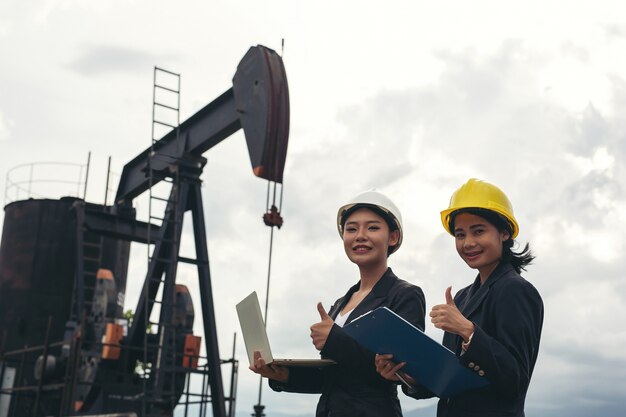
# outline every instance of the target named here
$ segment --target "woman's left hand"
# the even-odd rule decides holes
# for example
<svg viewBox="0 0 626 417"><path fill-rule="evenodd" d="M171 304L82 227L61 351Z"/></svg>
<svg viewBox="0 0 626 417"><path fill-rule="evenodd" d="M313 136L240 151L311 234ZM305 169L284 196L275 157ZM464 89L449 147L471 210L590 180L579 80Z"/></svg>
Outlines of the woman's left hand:
<svg viewBox="0 0 626 417"><path fill-rule="evenodd" d="M451 287L448 287L445 292L446 304L435 305L432 309L430 314L431 320L434 326L447 332L456 334L462 337L466 342L474 331L474 324L463 316L462 314L455 304L451 294Z"/></svg>
<svg viewBox="0 0 626 417"><path fill-rule="evenodd" d="M330 316L327 313L320 302L318 302L317 307L318 311L320 315L321 321L312 325L310 328L311 331L310 336L316 349L321 352L325 344L334 322Z"/></svg>
<svg viewBox="0 0 626 417"><path fill-rule="evenodd" d="M282 382L287 382L289 378L289 368L270 364L271 365L267 365L265 361L262 357L260 351L254 351L253 356L254 362L248 368L255 373L260 375L265 378L272 379Z"/></svg>

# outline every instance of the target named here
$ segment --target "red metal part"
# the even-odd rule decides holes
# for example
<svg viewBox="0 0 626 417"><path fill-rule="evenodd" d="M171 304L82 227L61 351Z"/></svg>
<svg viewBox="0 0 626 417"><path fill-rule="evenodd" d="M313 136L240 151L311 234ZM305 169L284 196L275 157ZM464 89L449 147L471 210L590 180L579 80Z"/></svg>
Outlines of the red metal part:
<svg viewBox="0 0 626 417"><path fill-rule="evenodd" d="M275 205L272 205L271 209L263 215L263 220L266 225L271 227L276 226L280 229L283 223L283 219L280 213Z"/></svg>

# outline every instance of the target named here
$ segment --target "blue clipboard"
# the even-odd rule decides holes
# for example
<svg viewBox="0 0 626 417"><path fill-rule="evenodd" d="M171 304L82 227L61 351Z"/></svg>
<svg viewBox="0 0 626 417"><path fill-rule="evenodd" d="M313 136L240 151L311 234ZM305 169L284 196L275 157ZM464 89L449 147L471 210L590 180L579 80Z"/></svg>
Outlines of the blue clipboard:
<svg viewBox="0 0 626 417"><path fill-rule="evenodd" d="M441 398L448 398L467 390L485 387L489 384L488 380L461 365L456 354L427 335L422 331L386 307L379 307L344 326L343 330L363 346L373 352L382 354L390 353L394 356L393 361L397 363L406 362L402 370L437 396Z"/></svg>

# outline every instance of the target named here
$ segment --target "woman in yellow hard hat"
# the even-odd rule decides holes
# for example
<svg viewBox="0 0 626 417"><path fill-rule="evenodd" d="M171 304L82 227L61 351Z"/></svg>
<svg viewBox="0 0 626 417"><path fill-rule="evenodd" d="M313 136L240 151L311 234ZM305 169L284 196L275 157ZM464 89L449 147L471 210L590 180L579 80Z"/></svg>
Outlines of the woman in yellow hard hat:
<svg viewBox="0 0 626 417"><path fill-rule="evenodd" d="M359 268L359 281L332 305L327 313L320 302L317 307L321 320L310 327L313 344L323 357L334 360L336 365L320 368L286 367L267 365L261 356L256 355L254 364L250 366L251 370L270 379L270 387L276 391L321 394L316 411L316 417L382 417L402 417L396 384L381 377L376 371L374 360L375 354L364 348L344 332L343 327L360 316L378 307L387 307L417 327L424 329L425 302L422 290L417 286L398 278L387 265L388 257L401 246L403 235L402 219L398 207L387 197L378 191L368 191L358 195L339 208L337 216L337 226L347 257Z"/></svg>
<svg viewBox="0 0 626 417"><path fill-rule="evenodd" d="M452 195L448 209L441 211L441 220L446 231L454 236L457 252L470 268L478 270L478 274L471 285L459 291L453 298L449 286L445 293L445 303L433 307L430 314L433 325L445 331L443 345L456 353L461 364L487 380L489 384L484 388L469 390L439 401L437 416L455 417L510 416L523 417L526 394L537 357L543 320L543 302L535 287L519 275L534 258L527 243L519 253L513 250L519 227L510 202L506 195L495 185L471 178ZM376 370L385 378L396 381L396 374L404 364L393 364L391 355L376 355ZM412 388L403 390L407 395L420 399L434 396L426 388L411 380Z"/></svg>

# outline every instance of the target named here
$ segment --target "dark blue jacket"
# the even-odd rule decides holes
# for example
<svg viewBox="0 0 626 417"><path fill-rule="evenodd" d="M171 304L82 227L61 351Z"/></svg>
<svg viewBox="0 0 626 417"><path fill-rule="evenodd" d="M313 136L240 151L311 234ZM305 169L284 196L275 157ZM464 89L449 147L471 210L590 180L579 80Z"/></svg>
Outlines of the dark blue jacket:
<svg viewBox="0 0 626 417"><path fill-rule="evenodd" d="M489 380L491 384L485 388L469 391L450 398L439 399L437 417L523 417L525 398L538 353L544 313L542 300L535 287L519 275L511 265L507 263L498 266L482 286L478 276L473 284L459 291L454 297L455 303L465 317L475 324L475 332L467 351L462 354L461 337L447 332L444 335L443 344L456 353L461 363ZM424 389L418 389L414 392L404 392L415 398L426 398L433 395Z"/></svg>
<svg viewBox="0 0 626 417"><path fill-rule="evenodd" d="M396 385L382 378L375 370L374 353L362 347L335 324L332 328L324 347L321 352L322 357L334 360L339 364L321 369L313 368L290 368L289 380L286 384L270 380L270 387L276 391L283 391L303 393L321 393L316 412L317 417L347 417L397 417L402 416ZM389 268L364 300L349 314L346 324L375 308L384 306L389 308L420 329L424 329L425 301L422 291L419 287L397 278ZM358 282L341 298L336 301L328 312L334 320L347 303L352 295L360 287Z"/></svg>

